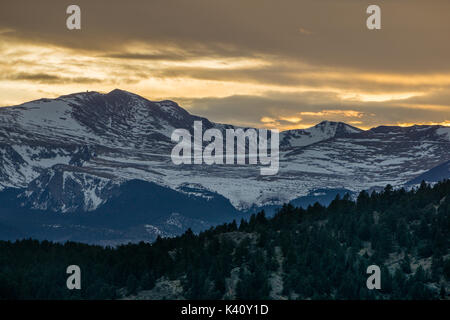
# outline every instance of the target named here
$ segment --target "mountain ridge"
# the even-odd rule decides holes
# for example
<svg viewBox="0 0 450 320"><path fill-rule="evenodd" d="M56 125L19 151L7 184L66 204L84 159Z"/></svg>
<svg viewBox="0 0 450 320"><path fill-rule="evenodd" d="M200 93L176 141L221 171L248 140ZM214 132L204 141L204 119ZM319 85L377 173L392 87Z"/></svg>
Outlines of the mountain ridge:
<svg viewBox="0 0 450 320"><path fill-rule="evenodd" d="M280 133L280 170L276 176L259 176L259 166L247 165L173 165L170 156L174 143L170 140L173 130L183 128L192 132L194 121L202 121L204 129L214 128L223 131L230 128L239 128L229 124L216 123L190 113L171 100L152 101L123 90L114 90L108 93L86 92L67 95L54 99L41 99L15 106L0 108L0 190L12 189L19 190L18 200L22 206L34 210L43 210L56 213L93 212L116 197L115 189L128 181L137 180L146 181L188 196L209 199L220 197L228 200L237 211L246 212L260 208L273 208L292 201L310 201L312 195L345 190L351 193L379 188L387 184L400 187L429 170L450 159L450 127L436 126L379 126L365 131L342 122L324 121L310 128L284 131ZM156 212L158 205L149 204Z"/></svg>
<svg viewBox="0 0 450 320"><path fill-rule="evenodd" d="M178 108L179 110L192 116L207 120L206 118L196 115L191 114L180 106L175 101L167 99L161 100L152 100L126 90L116 88L107 93L102 93L98 91L90 91L82 92L84 91L64 95L54 98L41 98L22 103L23 104L4 106L0 107L0 110L11 108L19 108L27 104L34 103L43 103L58 100L70 99L72 98L76 99L99 96L108 97L122 98L127 96L144 100L148 102L160 104L164 105L164 103L172 105ZM306 130L330 124L331 125L343 125L357 132L370 131L379 131L384 129L395 128L450 128L450 127L436 124L426 125L428 124L412 124L408 126L392 125L379 125L365 130L346 123L341 121L322 120L322 121L307 128L298 128L279 131L281 132L285 132L301 130ZM233 126L232 124L223 124ZM220 125L224 123L216 123Z"/></svg>

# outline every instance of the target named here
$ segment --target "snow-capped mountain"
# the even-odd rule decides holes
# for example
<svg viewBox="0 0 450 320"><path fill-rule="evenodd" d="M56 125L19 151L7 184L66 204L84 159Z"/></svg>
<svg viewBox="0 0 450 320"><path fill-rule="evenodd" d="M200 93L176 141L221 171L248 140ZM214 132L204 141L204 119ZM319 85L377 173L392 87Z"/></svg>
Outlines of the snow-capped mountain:
<svg viewBox="0 0 450 320"><path fill-rule="evenodd" d="M280 143L280 148L287 150L287 149L292 148L299 147L303 147L319 142L334 138L340 137L344 137L350 134L362 132L363 130L356 128L341 122L337 122L323 121L315 126L307 129L290 130L283 132L283 137Z"/></svg>
<svg viewBox="0 0 450 320"><path fill-rule="evenodd" d="M447 161L429 170L408 182L409 185L415 185L419 184L423 181L425 181L431 183L438 182L444 179L450 179L450 161Z"/></svg>
<svg viewBox="0 0 450 320"><path fill-rule="evenodd" d="M64 165L55 165L50 168L43 171L39 177L30 182L27 188L18 197L22 205L28 207L41 210L48 210L60 212L71 212L79 210L86 211L90 211L94 210L112 196L113 189L119 185L119 181L115 181L114 177L108 174L97 173L94 175L84 168L80 167Z"/></svg>
<svg viewBox="0 0 450 320"><path fill-rule="evenodd" d="M204 129L215 128L223 131L234 126L214 123L204 118L192 115L172 101L155 102L125 91L115 90L106 94L94 92L79 93L52 99L43 99L16 106L0 108L0 190L15 189L15 197L22 208L62 213L98 211L120 195L121 186L130 181L139 180L149 182L168 190L207 202L219 198L230 202L236 210L244 211L253 208L276 205L313 195L315 190L340 190L357 191L389 185L400 186L450 159L450 128L441 126L379 127L365 131L343 123L325 121L309 129L280 132L280 170L276 176L261 176L258 166L242 165L173 165L170 156L174 143L170 140L173 129L182 128L192 131L194 121L202 121ZM207 220L195 217L200 225ZM155 228L149 221L147 230ZM168 221L166 215L158 221Z"/></svg>

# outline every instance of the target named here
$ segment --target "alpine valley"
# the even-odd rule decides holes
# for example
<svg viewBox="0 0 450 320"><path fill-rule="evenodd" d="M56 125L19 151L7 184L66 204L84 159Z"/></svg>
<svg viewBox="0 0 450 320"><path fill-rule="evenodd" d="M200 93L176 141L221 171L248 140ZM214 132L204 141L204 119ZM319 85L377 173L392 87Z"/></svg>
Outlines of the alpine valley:
<svg viewBox="0 0 450 320"><path fill-rule="evenodd" d="M395 187L411 187L423 181L433 182L450 177L450 127L436 126L413 126L409 127L381 126L365 131L340 122L324 121L310 128L280 132L280 170L275 176L262 176L257 165L174 165L170 156L175 143L171 141L172 131L181 128L193 132L193 121L202 121L204 130L214 128L222 131L235 126L211 122L207 119L192 115L172 101L154 102L121 89L105 94L94 92L77 93L53 99L43 99L0 109L0 239L32 238L59 241L69 240L106 245L142 241L153 241L159 236L165 237L179 235L190 227L195 233L218 224L243 218L262 209L271 214L285 202L298 206L307 206L317 201L326 205L338 194L354 195L361 190L378 190L389 184Z"/></svg>

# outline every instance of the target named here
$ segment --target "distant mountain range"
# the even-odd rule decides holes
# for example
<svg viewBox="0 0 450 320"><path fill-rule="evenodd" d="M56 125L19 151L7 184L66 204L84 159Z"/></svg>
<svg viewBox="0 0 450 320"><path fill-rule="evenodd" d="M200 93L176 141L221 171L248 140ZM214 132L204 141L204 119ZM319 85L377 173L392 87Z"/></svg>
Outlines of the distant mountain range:
<svg viewBox="0 0 450 320"><path fill-rule="evenodd" d="M115 90L107 94L95 92L77 93L53 99L43 99L16 106L0 108L0 238L11 239L30 236L60 241L71 240L108 244L142 240L154 240L158 235L167 236L179 234L190 226L196 232L218 223L241 218L252 212L263 208L270 211L287 202L305 206L316 201L328 202L338 193L355 193L362 190L375 190L389 184L395 187L415 185L423 179L431 182L450 177L450 127L436 126L414 126L410 127L382 126L365 131L340 122L324 121L308 129L291 130L280 133L280 170L276 176L260 176L258 166L239 165L173 165L170 156L174 143L170 140L173 129L182 128L192 131L194 121L203 121L203 130L213 128L223 131L235 126L211 122L207 119L192 115L172 101L155 102L122 90Z"/></svg>

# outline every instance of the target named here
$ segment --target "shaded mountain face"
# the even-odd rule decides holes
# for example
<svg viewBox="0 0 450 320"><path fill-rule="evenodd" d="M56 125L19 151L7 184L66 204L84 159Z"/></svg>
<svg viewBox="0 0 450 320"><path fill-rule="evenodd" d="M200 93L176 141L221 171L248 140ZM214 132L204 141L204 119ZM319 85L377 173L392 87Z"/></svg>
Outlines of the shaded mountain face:
<svg viewBox="0 0 450 320"><path fill-rule="evenodd" d="M170 101L152 102L133 94L123 91L115 90L107 94L92 92L64 96L53 100L43 99L24 104L16 107L9 107L0 109L0 134L1 140L8 144L13 144L18 147L31 147L35 150L20 150L26 155L37 161L41 159L54 159L55 155L72 157L77 147L89 145L99 148L128 149L135 151L161 151L166 150L172 131L177 128L191 129L194 121L201 120L206 128L214 126L206 119L191 115L175 103Z"/></svg>
<svg viewBox="0 0 450 320"><path fill-rule="evenodd" d="M63 165L56 165L48 169L44 170L40 176L29 184L25 191L20 194L18 198L22 206L42 210L48 210L58 212L89 211L95 210L100 205L113 195L112 191L118 184L111 175L101 173L93 175L87 170L78 167Z"/></svg>
<svg viewBox="0 0 450 320"><path fill-rule="evenodd" d="M323 121L315 126L307 129L303 129L291 130L283 132L282 139L280 142L281 149L287 150L291 148L308 146L315 143L324 141L333 138L341 138L349 136L352 134L363 132L361 129L339 122Z"/></svg>
<svg viewBox="0 0 450 320"><path fill-rule="evenodd" d="M91 205L83 195L87 190L78 190L80 181L83 177L83 172L71 172L72 180L65 181L67 185L64 190L59 190L59 182L68 171L58 171L51 175L49 184L39 192L27 199L20 189L6 189L0 193L0 201L2 205L0 211L0 240L14 240L18 238L29 238L61 242L66 241L73 241L97 244L112 245L143 241L153 242L158 236L169 237L181 234L190 228L197 233L218 224L245 216L233 207L228 199L213 193L206 193L201 196L194 196L141 180L126 181L121 184L110 184L102 188L102 182L90 180L92 189L110 193L109 197L95 209L86 212L86 207L79 206L70 213L55 213L53 208L60 207L63 202L66 206L77 203ZM37 208L35 203L42 203L41 207Z"/></svg>
<svg viewBox="0 0 450 320"><path fill-rule="evenodd" d="M126 189L121 189L128 181L139 180L149 182L185 196L213 202L218 199L229 201L236 212L308 199L319 190L345 190L352 192L391 185L400 186L442 163L450 160L450 128L439 126L415 126L406 128L383 126L364 131L343 123L325 121L309 129L291 130L280 133L280 170L276 176L261 176L259 166L241 165L173 165L170 156L174 144L170 138L174 129L183 128L192 132L194 121L202 121L204 130L214 128L222 131L233 126L215 123L203 118L192 115L172 101L151 101L126 91L116 90L106 94L94 92L77 93L53 99L43 99L12 107L0 108L0 188L17 190L15 200L19 207L55 213L96 212L116 200ZM205 223L216 222L212 217L220 208L209 207L212 213L200 220ZM147 206L157 213L159 204L155 200ZM189 217L187 213L175 212L183 217Z"/></svg>
<svg viewBox="0 0 450 320"><path fill-rule="evenodd" d="M444 179L450 179L450 161L447 161L429 170L408 182L407 184L411 185L415 185L419 184L423 181L427 182L432 183L438 182Z"/></svg>

